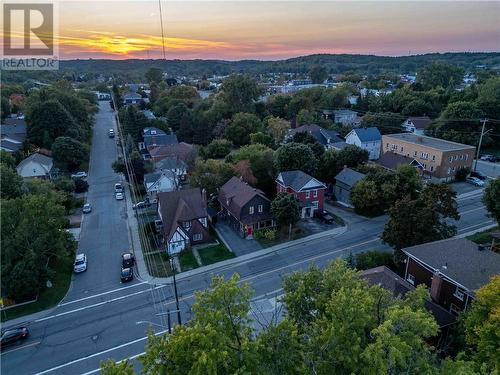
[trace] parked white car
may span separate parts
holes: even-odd
[[[82,253],[77,255],[75,260],[74,267],[74,272],[77,273],[85,272],[87,269],[87,259],[85,254]]]
[[[468,177],[466,180],[466,182],[472,184],[476,186],[483,187],[485,185],[484,181],[480,180],[479,178],[473,177]]]
[[[121,184],[120,183],[116,183],[115,186],[115,193],[121,193],[123,192],[123,188]]]
[[[119,192],[118,191],[115,195],[116,200],[123,200],[124,198],[124,197],[123,193]]]
[[[90,203],[86,203],[83,207],[83,212],[84,214],[89,213],[92,211],[92,207]]]
[[[71,175],[71,178],[74,179],[78,179],[85,178],[87,177],[87,173],[83,171],[80,171],[76,173]]]

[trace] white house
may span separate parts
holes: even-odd
[[[151,173],[144,175],[144,185],[146,189],[147,197],[151,202],[156,202],[158,193],[163,192],[168,192],[173,191],[178,189],[179,184],[177,176],[173,172],[169,171],[165,171],[163,172]]]
[[[20,162],[16,169],[18,174],[19,175],[24,178],[38,177],[39,178],[50,178],[50,173],[53,167],[53,160],[52,158],[38,153],[34,153]]]
[[[347,144],[352,144],[357,146],[368,151],[370,160],[377,160],[380,155],[381,139],[381,135],[377,127],[371,127],[369,128],[357,128],[348,133],[345,139]]]
[[[409,117],[402,125],[403,129],[407,132],[409,132],[413,133],[417,135],[425,135],[424,133],[426,128],[432,123],[432,120],[427,116],[423,116],[419,117]]]

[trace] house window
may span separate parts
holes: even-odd
[[[184,221],[182,224],[183,228],[188,229],[191,227],[191,222],[189,221]]]
[[[403,146],[401,146],[401,152],[403,152]],[[374,143],[374,145],[375,145],[375,144]]]
[[[448,168],[447,174],[449,175],[451,172],[451,168]]]
[[[387,149],[389,149],[389,143],[387,143],[386,146]]]
[[[414,151],[414,155],[416,158],[417,154],[417,151]]]
[[[407,276],[407,280],[410,284],[415,285],[415,277],[413,275],[409,274]]]
[[[428,159],[429,155],[430,154],[422,152],[421,154],[421,158],[424,159]]]
[[[454,158],[454,160],[458,160],[458,155],[455,155]]]
[[[319,191],[315,190],[313,192],[313,197],[316,198],[318,197],[318,192]]]
[[[308,199],[310,198],[310,193],[308,190],[305,195],[305,198]]]
[[[468,154],[465,155],[465,159],[467,162],[468,158]]]
[[[434,155],[432,155],[432,160],[435,161],[436,160],[436,156]]]
[[[193,241],[201,241],[203,237],[202,238],[202,234],[196,233],[193,236]]]
[[[249,209],[249,214],[252,214],[250,215],[254,214],[254,206],[250,206]]]
[[[426,169],[427,167],[426,163],[422,163],[423,168]]]
[[[455,304],[451,303],[450,306],[450,312],[455,315],[459,315],[461,311],[461,309],[457,306]]]
[[[317,201],[313,201],[312,204],[314,208],[318,208],[318,206],[319,202]]]
[[[433,166],[430,166],[430,170],[431,172],[435,169],[434,168]]]
[[[263,205],[258,205],[258,212],[261,213],[263,212]]]
[[[460,160],[463,160],[464,156],[463,154],[461,155],[460,156]]]
[[[464,299],[464,295],[465,295],[463,290],[457,286],[455,291],[453,295],[458,299],[461,301],[465,300]]]
[[[454,161],[453,160],[453,156],[450,156],[449,159],[450,162]]]

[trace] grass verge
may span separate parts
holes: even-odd
[[[205,248],[198,250],[198,252],[203,263],[205,265],[211,264],[225,260],[230,259],[235,257],[235,254],[229,251],[223,244],[219,244],[214,246]]]
[[[1,317],[1,321],[4,321],[21,317],[22,316],[39,312],[54,306],[63,299],[67,292],[70,284],[73,271],[73,266],[74,254],[69,254],[66,258],[59,260],[53,269],[57,269],[52,279],[49,280],[52,282],[52,287],[43,289],[40,293],[37,301],[29,304],[9,309],[2,312]]]
[[[181,267],[182,271],[187,271],[193,269],[198,268],[198,264],[191,250],[186,250],[188,251],[184,251],[179,254],[179,260]]]
[[[485,231],[479,232],[472,235],[465,237],[468,239],[476,243],[481,244],[491,243],[492,240],[491,233],[495,231],[499,230],[499,227],[495,227]]]
[[[167,254],[164,251],[159,253],[151,254],[145,254],[145,258],[147,258],[146,264],[150,275],[154,277],[168,277],[172,275],[170,264]]]

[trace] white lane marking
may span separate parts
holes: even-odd
[[[1,353],[0,356],[2,356],[9,353],[26,348],[36,345],[37,345],[42,341],[39,341],[25,345],[21,347],[20,347],[7,351]]]
[[[134,355],[130,357],[127,357],[119,361],[117,361],[117,363],[121,363],[128,360],[132,360],[137,358],[147,353],[143,352],[141,352],[141,353]],[[86,372],[80,375],[88,375],[96,373],[96,372],[100,372],[101,370],[99,367],[98,369],[92,370],[88,372]]]
[[[58,307],[60,307],[80,302],[86,300],[94,298],[113,293],[139,286],[145,284],[147,284],[147,282],[141,282],[132,285],[121,288],[119,288],[112,290],[93,295],[78,299],[58,304]]]
[[[481,229],[481,227],[482,226],[486,227],[489,226],[485,224],[489,224],[494,222],[491,220],[483,222],[477,224],[466,227],[460,229],[459,228],[457,232],[460,232],[465,231],[472,228],[476,227],[480,227],[480,228],[477,229]]]
[[[147,336],[146,336],[114,347],[83,357],[79,358],[63,364],[57,366],[37,373],[34,375],[40,375],[55,371],[60,369],[74,364],[94,357],[125,347],[142,341],[147,340]],[[168,332],[168,330],[164,330],[156,333],[155,332],[155,336]]]
[[[487,209],[483,206],[481,207],[479,207],[465,211],[460,212],[459,210],[459,213],[460,215],[480,210],[485,210]]]
[[[60,313],[50,316],[38,319],[33,322],[40,322],[58,317],[66,315],[91,308],[97,307],[103,305],[121,300],[137,295],[151,292],[152,289],[154,290],[169,286],[169,285],[160,285],[153,288],[137,292],[105,301],[86,306],[76,309]]]

